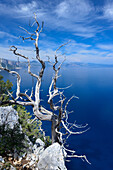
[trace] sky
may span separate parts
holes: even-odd
[[[0,58],[5,58],[11,60],[18,60],[9,50],[10,45],[15,45],[18,49],[18,51],[27,56],[31,59],[35,58],[34,46],[34,42],[29,40],[23,41],[19,36],[27,37],[28,36],[24,30],[18,26],[22,26],[30,32],[34,32],[36,28],[35,23],[32,28],[30,27],[34,22],[34,13],[38,14],[37,15],[37,19],[41,25],[42,21],[44,21],[44,26],[43,31],[40,35],[39,41],[40,55],[45,61],[49,55],[52,61],[54,57],[55,51],[60,45],[70,41],[66,46],[64,46],[58,54],[60,59],[66,56],[66,62],[98,63],[101,64],[113,64],[113,0],[36,0],[38,1],[32,0],[0,0]]]

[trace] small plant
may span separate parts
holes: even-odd
[[[42,122],[39,120],[34,120],[33,122],[33,119],[29,112],[26,111],[28,110],[24,109],[26,108],[20,105],[14,105],[13,108],[16,109],[17,112],[19,117],[19,120],[18,120],[22,128],[23,133],[27,135],[33,144],[34,144],[37,138],[39,138],[45,143],[45,147],[49,147],[47,146],[51,145],[51,141],[50,136],[45,136],[45,132],[42,130],[41,125],[42,127]]]
[[[52,144],[52,142],[50,136],[46,136],[44,141],[44,139],[41,140],[43,140],[45,144],[45,148],[46,148]]]
[[[0,155],[2,156],[6,156],[7,158],[10,153],[13,156],[15,152],[16,151],[19,155],[20,151],[21,153],[22,151],[25,146],[24,141],[25,141],[25,137],[24,133],[20,130],[20,128],[19,124],[15,124],[13,129],[8,126],[10,125],[8,125],[2,124],[4,125],[0,125],[0,136],[1,134],[0,139]]]
[[[14,107],[13,105],[14,109],[16,109],[17,112],[19,117],[19,120],[18,120],[22,128],[23,133],[27,135],[32,142],[35,143],[35,140],[38,138],[42,138],[43,136],[41,131],[40,130],[41,125],[42,125],[41,121],[37,120],[35,120],[32,124],[32,119],[33,121],[32,117],[29,112],[26,111],[28,110],[24,109],[26,108],[20,105],[17,106],[16,104]]]
[[[4,76],[0,75],[0,102],[4,102],[8,100],[9,98],[8,94],[7,96],[9,90],[10,92],[13,85],[12,82],[11,83],[8,79],[6,82],[4,82],[3,77]]]

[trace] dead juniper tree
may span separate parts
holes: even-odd
[[[21,82],[21,78],[18,72],[14,71],[10,71],[10,70],[1,66],[0,69],[4,70],[10,73],[11,74],[15,74],[17,78],[17,82],[16,97],[14,98],[12,93],[8,92],[9,97],[10,95],[10,100],[6,102],[4,103],[16,104],[22,105],[25,106],[32,106],[35,119],[38,119],[42,121],[51,121],[52,126],[51,124],[52,143],[58,142],[62,147],[65,150],[71,153],[70,155],[67,155],[67,157],[76,157],[81,158],[89,163],[85,155],[80,155],[82,156],[74,155],[75,151],[69,150],[64,147],[66,141],[70,135],[74,134],[74,135],[78,134],[82,134],[88,130],[87,125],[83,126],[81,125],[77,125],[76,122],[72,123],[69,123],[68,120],[69,113],[67,109],[69,102],[74,98],[76,98],[76,96],[72,96],[69,100],[66,101],[66,97],[64,96],[63,89],[58,88],[56,85],[57,80],[59,77],[58,73],[61,68],[61,66],[65,59],[64,59],[62,63],[58,65],[58,55],[57,53],[66,43],[62,45],[56,49],[55,54],[55,60],[53,64],[52,65],[54,73],[50,86],[49,85],[48,103],[50,106],[51,111],[42,106],[41,105],[40,100],[41,102],[40,94],[40,90],[43,76],[45,68],[45,63],[40,57],[39,52],[39,48],[38,44],[40,33],[42,32],[43,28],[43,21],[41,29],[39,23],[37,20],[36,13],[34,17],[35,21],[32,26],[37,25],[36,29],[34,33],[30,33],[29,31],[22,27],[19,27],[22,29],[30,36],[26,37],[20,36],[24,40],[30,40],[35,42],[36,58],[41,65],[41,69],[38,75],[31,72],[31,67],[29,58],[27,56],[20,54],[22,53],[17,52],[17,47],[13,46],[10,47],[10,51],[11,51],[17,56],[23,58],[27,60],[28,66],[28,73],[37,80],[36,81],[34,96],[35,96],[33,100],[33,90],[32,88],[31,93],[32,94],[28,95],[26,90],[24,93],[22,93],[20,87]],[[56,105],[54,101],[54,100],[57,96],[59,99]],[[1,100],[0,105],[4,104]],[[76,129],[80,129],[77,132]]]

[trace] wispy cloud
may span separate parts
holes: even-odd
[[[111,20],[113,19],[113,2],[108,1],[100,7],[94,5],[93,1],[87,0],[56,0],[52,1],[40,0],[36,1],[36,0],[27,1],[23,0],[11,0],[10,4],[1,2],[0,5],[0,17],[4,17],[7,21],[2,22],[3,27],[1,27],[0,36],[1,39],[12,39],[16,40],[15,34],[21,35],[24,34],[22,30],[15,29],[15,23],[16,23],[17,27],[20,25],[29,29],[26,25],[26,21],[29,22],[29,18],[32,18],[34,12],[37,13],[37,17],[39,18],[39,22],[44,21],[45,22],[44,29],[46,30],[42,36],[39,42],[40,50],[40,54],[46,61],[46,55],[49,55],[52,59],[54,56],[54,50],[60,46],[62,42],[69,41],[66,39],[72,39],[71,43],[64,47],[61,52],[66,52],[67,56],[67,61],[70,62],[74,61],[87,62],[92,62],[107,63],[113,61],[113,57],[112,53],[113,45],[111,44],[107,44],[97,43],[97,39],[103,40],[103,37],[100,38],[99,36],[103,30],[110,29],[112,24]],[[22,47],[22,41],[17,43],[19,49],[22,53],[27,55],[32,58],[31,56],[35,56],[34,52],[32,51],[30,46],[30,42],[28,40],[28,46],[25,44]],[[12,55],[6,52],[9,50],[6,46],[0,45],[1,56],[14,59],[16,58]],[[78,44],[79,40],[85,42],[83,43],[79,43]],[[12,25],[9,26],[10,21]],[[12,26],[13,24],[14,28],[12,30]],[[63,39],[61,38],[63,34]],[[23,49],[24,46],[26,50]],[[7,26],[4,25],[7,24]],[[76,37],[76,42],[75,40]]]
[[[65,0],[63,1],[57,5],[55,11],[58,16],[58,17],[63,18],[67,18],[71,20],[74,20],[75,22],[76,18],[79,19],[77,22],[81,22],[83,20],[87,17],[91,17],[90,16],[89,14],[93,13],[91,12],[94,11],[93,5],[90,4],[88,0],[83,0],[79,1],[79,0],[74,1],[70,0],[66,1],[68,0]]]
[[[0,31],[0,38],[6,38],[4,39],[9,38],[17,39],[17,37],[13,35],[3,31]]]
[[[103,16],[104,18],[109,20],[113,20],[113,2],[110,2],[110,1],[106,3],[103,8]]]
[[[42,0],[35,1],[35,0],[27,2],[19,0],[20,1],[10,1],[14,3],[10,3],[12,4],[6,3],[0,3],[0,15],[20,19],[20,22],[22,22],[31,17],[32,17],[34,12],[36,12],[38,17],[40,21],[44,19],[46,27],[50,29],[50,30],[55,29],[62,31],[67,31],[76,36],[76,35],[82,37],[88,38],[95,37],[97,33],[102,31],[103,29],[100,23],[96,24],[96,21],[102,20],[107,19],[113,19],[113,3],[106,3],[103,7],[99,8],[94,6],[93,1],[91,4],[91,1],[87,0],[75,0],[77,1],[70,0],[66,0],[54,1],[53,3],[50,1],[47,3],[40,1]]]
[[[1,3],[0,6],[0,15],[7,15],[8,18],[10,16],[14,18],[27,17],[32,16],[35,11],[37,8],[37,3],[34,1],[33,1],[29,3],[11,4],[13,5],[7,4],[5,4]]]
[[[0,14],[2,15],[6,15],[14,18],[18,18],[18,19],[23,17],[25,19],[24,20],[28,17],[34,16],[33,15],[33,13],[36,12],[39,19],[45,21],[47,28],[52,29],[56,29],[62,31],[66,30],[74,35],[75,35],[87,38],[94,37],[100,28],[99,26],[95,25],[90,26],[94,20],[96,13],[95,9],[92,3],[88,0],[75,0],[77,1],[69,0],[64,0],[57,3],[51,4],[53,3],[43,3],[39,0],[37,3],[37,1],[33,1],[26,3],[24,3],[24,1],[21,3],[16,3],[12,5],[0,3]]]
[[[74,1],[70,0],[64,0],[56,6],[54,11],[56,15],[59,22],[56,22],[56,26],[57,26],[66,30],[73,33],[73,35],[75,35],[87,38],[94,37],[96,34],[99,28],[96,26],[95,25],[91,26],[92,21],[93,23],[93,19],[95,16],[95,11],[96,13],[94,6],[87,0],[83,0],[79,1],[79,0]]]
[[[95,48],[91,45],[82,43],[79,43],[73,40],[70,43],[61,50],[59,51],[58,55],[65,53],[62,57],[60,55],[59,60],[63,60],[63,57],[65,54],[66,58],[66,62],[70,63],[71,62],[76,62],[93,63],[99,63],[108,64],[113,62],[113,45],[109,45],[98,44]],[[55,50],[58,46],[57,42],[56,45],[54,42],[54,47],[52,48],[49,47],[51,46],[47,46],[45,49],[41,49],[40,52],[40,56],[43,60],[47,61],[47,56],[49,56],[51,61],[54,61],[55,52],[54,48]],[[24,55],[29,57],[31,61],[32,60],[35,59],[35,50],[30,46],[17,46],[18,50],[18,52]],[[0,57],[9,59],[16,60],[16,56],[9,52],[9,48],[1,45],[0,47],[0,51],[1,51]],[[47,42],[48,41],[45,41],[45,45]],[[52,45],[52,42],[51,43]],[[20,59],[21,61],[21,58]]]
[[[101,49],[101,50],[108,51],[113,51],[113,44],[97,44],[97,47]]]

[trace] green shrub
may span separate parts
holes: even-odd
[[[14,106],[14,107],[16,110],[18,114],[19,118],[19,123],[21,124],[23,132],[24,133],[27,135],[32,142],[34,144],[37,138],[39,138],[43,141],[44,141],[46,147],[47,147],[51,144],[51,140],[49,136],[45,136],[43,135],[43,131],[40,130],[42,125],[42,122],[39,120],[32,121],[34,120],[33,119],[29,112],[28,113],[24,106],[19,105],[17,106],[18,105]],[[33,123],[31,122],[33,121]]]
[[[19,117],[19,120],[18,120],[21,125],[23,133],[25,133],[34,144],[36,142],[34,141],[38,138],[42,138],[43,136],[41,130],[40,132],[40,128],[42,124],[42,122],[38,120],[36,120],[32,123],[31,123],[33,119],[32,118],[32,117],[29,112],[26,111],[28,110],[24,109],[26,108],[20,105],[17,106],[16,104],[14,107],[13,105],[14,109],[16,109],[17,112]]]
[[[12,85],[13,87],[12,81],[11,83],[8,79],[5,83],[3,80],[3,76],[1,74],[0,76],[0,101],[4,102],[8,100],[10,98],[6,95],[8,94],[7,91],[11,91]]]
[[[2,124],[4,125],[0,125],[0,155],[3,156],[8,156],[10,154],[14,155],[15,150],[19,155],[20,151],[21,153],[22,151],[25,146],[24,141],[25,141],[25,137],[24,133],[20,130],[20,128],[19,124],[15,124],[13,129],[8,126],[10,125],[8,125]]]

